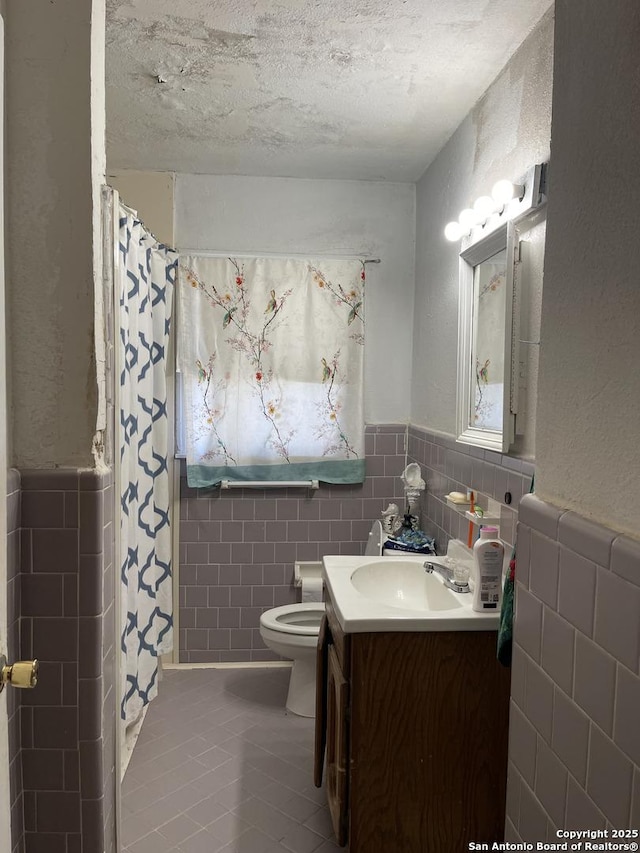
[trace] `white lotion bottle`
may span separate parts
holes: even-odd
[[[480,529],[480,537],[476,542],[473,549],[475,576],[475,586],[473,594],[472,610],[482,612],[494,612],[500,609],[502,594],[502,577],[504,558],[504,547],[498,536],[498,527],[487,526]]]

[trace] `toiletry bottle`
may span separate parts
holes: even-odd
[[[504,547],[498,536],[498,527],[487,526],[480,529],[480,536],[473,548],[474,555],[475,583],[472,605],[473,610],[483,612],[495,611],[500,609],[502,593],[502,577],[504,557]]]

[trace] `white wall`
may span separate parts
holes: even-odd
[[[567,508],[640,538],[640,241],[638,237],[638,200],[640,196],[640,170],[638,166],[638,135],[640,124],[637,47],[640,28],[640,7],[636,0],[619,0],[614,9],[592,0],[579,4],[559,0],[557,7],[556,63],[554,85],[552,164],[543,301],[538,416],[537,491],[540,497]]]
[[[128,206],[135,209],[148,230],[155,236],[158,241],[174,247],[174,173],[163,172],[124,170],[111,170],[107,177],[108,183],[119,192],[121,201]]]
[[[313,180],[224,176],[178,175],[176,179],[175,222],[177,247],[232,253],[301,253],[312,257],[349,254],[382,260],[381,265],[367,265],[365,371],[365,418],[368,423],[407,422],[410,410],[411,374],[411,347],[414,281],[415,190],[414,184],[331,180]]]
[[[100,296],[94,279],[101,275],[99,217],[100,185],[104,180],[104,0],[70,0],[52,4],[50,0],[10,3],[7,20],[7,206],[8,297],[10,330],[12,439],[10,463],[20,467],[50,467],[58,465],[90,465],[97,414],[97,390],[94,319]]]
[[[500,178],[519,179],[531,165],[549,160],[552,74],[553,18],[549,13],[521,47],[427,170],[417,187],[416,264],[416,283],[411,422],[417,425],[450,434],[455,433],[458,303],[458,255],[461,245],[445,241],[443,230],[447,222],[457,219],[460,210],[470,205],[477,196],[489,193],[494,182]]]

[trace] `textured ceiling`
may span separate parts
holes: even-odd
[[[551,0],[215,0],[107,0],[107,139],[109,167],[198,173],[416,181],[460,122],[549,7]]]

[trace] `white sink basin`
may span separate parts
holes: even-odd
[[[323,561],[323,578],[339,622],[346,633],[432,631],[475,631],[498,630],[499,613],[480,613],[472,610],[472,595],[457,593],[447,588],[438,574],[425,572],[424,562],[443,563],[442,557],[384,557],[324,556]]]
[[[454,610],[463,606],[460,600],[463,596],[445,587],[439,575],[427,573],[422,562],[388,559],[366,564],[355,569],[351,576],[351,584],[362,595],[374,601],[405,610],[442,611]]]

